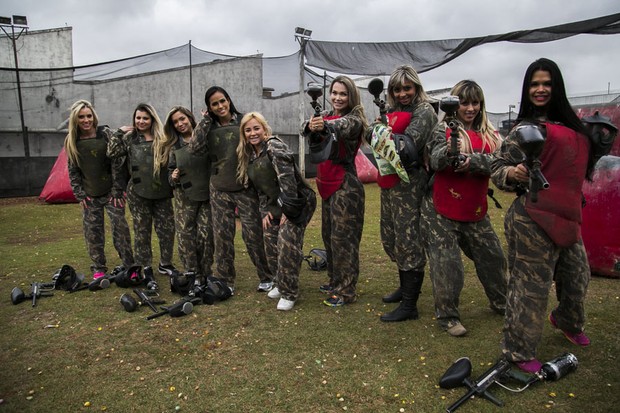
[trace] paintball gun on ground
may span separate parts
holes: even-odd
[[[121,295],[120,300],[121,304],[127,312],[134,312],[138,307],[143,306],[148,306],[156,313],[159,311],[156,306],[156,305],[165,303],[165,301],[158,299],[159,295],[156,293],[150,291],[147,293],[143,291],[138,289],[134,289],[134,293],[138,296],[138,301],[129,294],[125,294]]]
[[[168,314],[172,317],[178,317],[192,313],[194,304],[201,303],[202,299],[198,297],[192,298],[186,297],[188,298],[184,298],[168,307],[160,307],[162,311],[156,313],[148,316],[146,319],[149,320]]]
[[[11,292],[11,302],[15,305],[20,303],[28,299],[32,299],[32,307],[36,306],[36,300],[40,297],[46,297],[53,296],[52,290],[54,290],[54,283],[47,283],[33,282],[31,285],[31,294],[26,295],[23,290],[18,287],[14,287]]]
[[[540,170],[541,164],[539,158],[543,150],[545,142],[545,137],[537,125],[529,123],[523,123],[515,128],[512,137],[524,154],[525,158],[525,163],[529,171],[529,185],[530,199],[533,203],[538,201],[538,191],[549,188],[550,185]]]
[[[440,379],[439,386],[445,389],[452,389],[463,385],[469,389],[466,394],[446,409],[447,413],[452,413],[473,396],[480,396],[489,400],[498,406],[503,406],[503,402],[491,394],[488,389],[491,385],[496,384],[509,391],[518,393],[523,391],[534,383],[544,381],[556,381],[578,368],[578,362],[576,356],[570,353],[565,353],[543,364],[539,371],[531,375],[512,368],[513,364],[502,358],[472,383],[470,379],[472,365],[468,357],[459,358],[448,369]],[[526,385],[520,388],[514,389],[502,384],[510,379],[514,379]]]
[[[461,154],[458,148],[458,142],[459,136],[458,129],[459,123],[456,117],[457,111],[460,105],[460,101],[458,96],[446,96],[440,100],[440,108],[445,114],[445,120],[451,131],[450,134],[450,145],[449,156],[452,160],[451,165],[456,169],[466,160],[465,155]]]

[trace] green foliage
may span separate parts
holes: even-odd
[[[465,355],[472,359],[474,379],[498,358],[503,319],[491,312],[471,264],[466,262],[467,275],[460,307],[463,322],[469,331],[465,338],[452,338],[438,328],[434,320],[431,285],[427,278],[419,304],[421,319],[399,323],[380,323],[379,315],[394,308],[381,302],[381,297],[397,286],[396,268],[383,254],[379,232],[379,192],[376,185],[366,185],[366,209],[358,303],[335,309],[324,306],[317,287],[326,281],[325,272],[312,272],[304,262],[300,281],[301,297],[292,312],[277,312],[274,301],[255,291],[258,280],[241,239],[237,236],[237,288],[233,299],[211,306],[198,306],[190,316],[179,318],[163,317],[147,322],[148,307],[126,314],[117,300],[124,291],[115,286],[99,292],[56,293],[53,297],[41,298],[34,309],[28,302],[13,306],[8,296],[15,285],[29,292],[31,281],[50,281],[53,273],[65,262],[91,278],[81,227],[81,213],[78,205],[43,205],[30,198],[0,201],[0,297],[0,398],[0,412],[63,412],[67,411],[150,412],[201,412],[433,412],[442,411],[464,393],[464,388],[449,391],[438,388],[437,381],[454,360]],[[546,325],[539,356],[545,361],[567,351],[577,354],[580,364],[577,372],[559,381],[539,384],[521,393],[511,393],[496,386],[492,392],[507,404],[502,410],[484,399],[469,400],[458,412],[605,412],[615,410],[620,380],[616,360],[619,353],[617,280],[592,278],[586,306],[588,317],[587,330],[594,343],[587,349],[575,348],[557,331]],[[321,245],[320,206],[307,232],[304,252]],[[503,240],[503,216],[513,196],[499,193],[504,209],[489,208],[494,225]],[[108,236],[107,253],[110,267],[119,263]],[[175,298],[165,287],[165,276],[159,276],[163,298],[171,303]],[[551,292],[550,309],[556,300]],[[159,253],[154,239],[154,254]]]

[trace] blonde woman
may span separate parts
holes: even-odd
[[[474,262],[477,275],[489,300],[491,310],[502,315],[506,309],[507,266],[500,242],[492,227],[487,211],[487,195],[491,169],[491,162],[501,147],[501,137],[488,120],[486,112],[483,91],[475,81],[463,80],[456,84],[450,94],[458,97],[460,102],[456,114],[458,129],[458,147],[462,157],[457,163],[450,149],[451,130],[444,120],[437,127],[433,138],[427,145],[431,168],[435,171],[432,192],[424,200],[422,206],[422,231],[428,256],[438,324],[452,336],[463,336],[468,332],[461,322],[458,308],[460,295],[464,281],[464,273],[461,251]]]
[[[124,197],[126,178],[123,172],[125,165],[125,158],[121,157],[111,160],[106,154],[107,146],[113,132],[106,126],[100,126],[97,115],[91,103],[85,100],[79,100],[73,104],[70,110],[68,133],[65,139],[64,145],[68,160],[69,177],[74,195],[82,207],[84,236],[89,254],[92,261],[91,269],[95,280],[104,277],[108,269],[105,254],[105,234],[104,209],[107,213],[111,223],[113,244],[125,268],[129,268],[134,263],[129,228],[125,218]]]
[[[293,308],[299,295],[299,273],[303,257],[303,240],[305,229],[311,218],[316,207],[316,195],[302,177],[296,165],[292,154],[285,143],[272,135],[272,131],[265,118],[259,112],[251,112],[242,117],[240,124],[240,138],[237,150],[238,159],[237,180],[245,185],[251,183],[259,194],[265,250],[269,266],[275,277],[275,286],[268,294],[268,298],[279,298],[277,310],[287,311]]]
[[[162,123],[154,108],[150,104],[141,103],[134,109],[132,126],[123,126],[115,132],[108,146],[108,155],[113,158],[127,155],[130,176],[127,192],[129,208],[133,218],[134,234],[134,244],[136,263],[144,268],[144,274],[147,279],[153,279],[151,237],[153,225],[159,241],[160,253],[160,263],[158,269],[160,274],[173,275],[177,270],[172,264],[174,237],[175,233],[173,211],[171,199],[172,191],[167,178],[167,164],[171,148],[171,142],[167,140],[163,131]]]

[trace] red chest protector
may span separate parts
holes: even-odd
[[[341,187],[346,171],[344,164],[347,160],[347,153],[344,141],[337,141],[336,144],[337,144],[336,148],[332,148],[332,153],[329,159],[317,165],[317,175],[316,180],[317,188],[322,199],[326,200],[332,195]],[[323,120],[331,120],[340,118],[340,116],[325,116]],[[359,144],[355,150],[353,156],[358,152]],[[354,158],[350,159],[353,163]]]
[[[462,222],[476,222],[482,220],[487,212],[487,194],[489,177],[484,175],[465,173],[456,173],[450,165],[449,167],[435,173],[433,188],[433,201],[436,212],[449,219]],[[467,131],[471,144],[473,152],[484,153],[491,153],[488,145],[483,146],[483,142],[479,134],[473,131]],[[446,138],[450,138],[450,129],[446,129]]]
[[[392,129],[392,133],[399,134],[404,134],[405,131],[410,122],[412,117],[410,112],[393,112],[387,114],[388,122]],[[377,179],[377,183],[381,188],[386,189],[392,188],[400,182],[399,174],[393,173],[395,174],[384,175],[378,174]]]
[[[538,193],[538,203],[531,202],[528,195],[525,206],[530,217],[542,228],[555,244],[561,247],[568,247],[581,240],[582,204],[582,188],[587,168],[590,145],[587,138],[571,129],[562,125],[546,123],[547,135],[543,151],[540,157],[542,172],[550,184],[549,188]]]

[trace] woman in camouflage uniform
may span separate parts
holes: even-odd
[[[126,184],[126,177],[124,173],[125,157],[120,157],[113,160],[106,156],[107,146],[113,132],[106,126],[99,126],[97,114],[90,102],[80,99],[71,106],[68,131],[64,145],[68,160],[68,169],[72,190],[83,210],[83,227],[87,248],[92,261],[91,269],[95,280],[104,277],[107,270],[105,251],[105,235],[104,208],[111,222],[113,244],[125,268],[129,268],[134,263],[129,228],[125,218],[124,195]]]
[[[361,144],[364,131],[368,124],[360,99],[359,90],[353,81],[345,76],[338,76],[332,82],[329,89],[331,102],[333,110],[323,116],[313,117],[303,125],[302,132],[311,145],[318,141],[334,140],[331,149],[326,159],[317,165],[317,187],[322,199],[322,236],[328,259],[328,268],[329,284],[321,286],[321,291],[329,293],[330,297],[323,301],[325,305],[336,307],[357,301],[356,287],[359,276],[359,252],[364,220],[365,196],[364,187],[357,175],[355,164],[355,157]]]
[[[501,137],[488,120],[486,112],[483,91],[477,83],[470,80],[462,80],[454,86],[450,94],[458,97],[459,103],[454,116],[445,117],[437,127],[433,137],[427,145],[430,167],[434,172],[432,190],[424,199],[422,205],[422,232],[428,257],[438,324],[452,336],[463,336],[468,332],[461,323],[458,307],[460,294],[464,283],[464,270],[460,250],[475,263],[476,273],[490,302],[491,309],[500,315],[505,313],[506,263],[500,241],[493,229],[487,211],[487,196],[491,161],[501,145]],[[451,152],[451,125],[458,133],[458,154]]]
[[[502,145],[500,155],[492,162],[492,180],[499,188],[517,192],[517,197],[506,214],[505,233],[508,245],[508,263],[509,273],[505,323],[503,332],[502,351],[505,357],[526,372],[538,372],[542,365],[536,358],[536,349],[541,339],[551,284],[555,281],[558,306],[550,313],[548,318],[552,326],[561,330],[568,340],[579,346],[587,346],[591,342],[583,331],[585,322],[584,304],[590,273],[587,257],[581,237],[582,184],[591,173],[594,163],[589,134],[569,104],[562,75],[557,65],[549,59],[540,58],[528,67],[523,81],[521,103],[516,125]],[[519,144],[523,131],[537,127],[545,137],[542,152],[538,158],[540,170],[549,183],[549,188],[540,192],[532,191],[531,181],[534,176],[524,162],[524,152]]]
[[[218,86],[212,86],[205,92],[205,101],[208,109],[202,112],[203,117],[194,131],[193,136],[188,145],[189,152],[196,154],[207,154],[211,160],[210,195],[213,223],[215,258],[215,275],[225,281],[230,288],[234,290],[236,275],[234,263],[235,254],[234,241],[236,226],[235,210],[238,211],[242,227],[242,236],[251,260],[256,268],[259,279],[258,292],[268,292],[273,286],[273,277],[268,265],[263,244],[263,234],[259,209],[259,202],[256,190],[252,187],[245,186],[237,181],[236,176],[238,160],[235,150],[239,142],[239,122],[242,116],[235,107],[226,90]]]
[[[142,266],[147,280],[153,279],[151,237],[153,225],[159,241],[160,253],[160,263],[158,269],[160,274],[174,275],[177,269],[172,265],[174,237],[174,219],[171,199],[172,191],[168,181],[166,168],[172,143],[167,140],[163,132],[162,123],[155,110],[151,105],[141,103],[134,109],[132,126],[123,126],[114,133],[108,146],[108,155],[113,158],[128,156],[130,177],[127,193],[128,203],[133,220],[134,232],[134,246],[136,258],[136,265]]]
[[[240,139],[237,151],[239,162],[237,169],[237,179],[244,184],[249,180],[257,190],[259,195],[266,254],[271,270],[275,275],[275,286],[268,294],[269,298],[280,298],[276,309],[286,311],[292,309],[299,295],[299,273],[303,257],[303,240],[305,229],[311,218],[316,207],[316,195],[301,175],[286,144],[276,137],[272,136],[272,130],[263,116],[256,112],[250,112],[243,117],[240,124]]]
[[[426,261],[420,233],[420,207],[423,195],[427,187],[428,175],[423,163],[426,142],[431,139],[433,130],[437,122],[437,116],[415,70],[411,66],[405,65],[396,68],[391,75],[388,84],[387,97],[390,108],[387,115],[387,120],[391,131],[390,139],[398,144],[397,150],[405,173],[401,178],[394,168],[385,169],[379,168],[378,184],[381,188],[381,215],[380,220],[381,238],[384,249],[391,260],[397,264],[400,286],[395,292],[384,297],[383,302],[400,302],[399,306],[392,311],[382,315],[380,319],[386,322],[395,322],[418,318],[417,302],[422,286]],[[367,141],[372,142],[371,133],[377,134],[376,128],[386,128],[380,121],[367,130]],[[382,161],[379,154],[375,152],[379,165]]]
[[[178,251],[188,279],[205,278],[212,275],[211,270],[213,262],[213,231],[209,198],[209,180],[211,163],[207,155],[193,155],[188,152],[187,147],[196,124],[194,116],[187,108],[180,106],[174,106],[168,114],[164,126],[164,130],[167,140],[171,141],[173,146],[168,164],[169,180],[173,190],[175,202],[175,224],[178,241]]]

